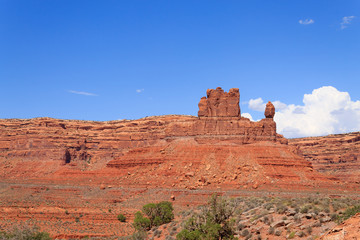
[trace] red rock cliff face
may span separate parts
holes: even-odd
[[[293,148],[286,145],[287,140],[276,133],[276,124],[273,120],[275,110],[270,102],[265,114],[266,118],[254,123],[240,116],[239,97],[238,89],[231,89],[228,94],[219,88],[215,90],[207,90],[208,98],[202,98],[199,105],[199,112],[207,112],[200,117],[171,115],[167,116],[151,117],[130,121],[129,120],[102,122],[62,120],[47,118],[40,118],[23,120],[17,119],[0,120],[0,174],[3,179],[33,178],[56,179],[51,181],[72,181],[76,178],[80,182],[91,177],[92,182],[99,181],[111,183],[115,181],[120,184],[145,184],[152,181],[161,181],[165,184],[172,184],[181,187],[197,184],[195,178],[190,181],[181,180],[183,175],[189,171],[197,178],[213,178],[219,183],[234,186],[241,184],[272,184],[276,182],[282,186],[290,186],[298,182],[303,186],[314,186],[313,181],[326,182],[330,180],[312,171],[311,164],[295,154]],[[214,179],[206,182],[214,184]],[[261,183],[257,180],[267,178]],[[188,166],[194,166],[192,172]]]
[[[191,137],[200,142],[215,142],[220,139],[239,144],[251,143],[261,141],[284,141],[282,137],[276,134],[276,123],[271,119],[264,119],[258,122],[252,122],[248,119],[240,117],[239,94],[239,89],[230,89],[229,93],[224,92],[221,88],[207,90],[207,99],[202,98],[199,105],[199,118],[191,116],[170,116],[152,117],[131,121],[126,120],[122,121],[99,122],[85,121],[60,120],[48,118],[39,118],[22,120],[16,119],[0,120],[0,157],[8,159],[18,159],[57,160],[66,164],[79,160],[84,161],[100,161],[105,162],[120,156],[129,149],[137,147],[151,146],[161,140]]]
[[[323,173],[330,174],[337,177],[343,181],[354,182],[360,185],[360,132],[353,132],[355,133],[342,134],[338,134],[321,137],[313,137],[293,139],[289,139],[289,144],[297,147],[298,153],[311,162],[316,170]]]

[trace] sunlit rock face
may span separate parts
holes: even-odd
[[[230,88],[229,92],[225,92],[222,88],[219,87],[215,89],[207,89],[207,97],[203,97],[200,101],[198,106],[199,106],[198,116],[201,117],[240,117],[240,109],[239,102],[240,94],[238,88]]]

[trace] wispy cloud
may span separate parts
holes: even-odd
[[[346,16],[342,18],[342,22],[340,23],[341,27],[341,29],[344,29],[348,27],[348,25],[350,25],[352,20],[356,17],[354,16]]]
[[[137,89],[136,92],[139,93],[143,92],[145,90],[143,89]]]
[[[68,90],[69,93],[78,94],[78,95],[91,96],[99,96],[97,94],[86,92],[80,91]]]
[[[304,20],[299,20],[299,23],[303,25],[307,25],[315,23],[314,22],[314,20],[312,19],[306,19]]]

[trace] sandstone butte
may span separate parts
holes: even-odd
[[[148,117],[136,120],[122,120],[102,122],[54,119],[50,118],[18,119],[0,119],[0,201],[1,223],[5,224],[10,219],[19,219],[23,221],[33,217],[47,219],[54,215],[66,218],[75,214],[79,208],[91,219],[98,219],[97,224],[91,226],[94,232],[107,231],[112,224],[120,224],[113,215],[104,213],[103,208],[121,207],[131,221],[134,212],[150,201],[169,200],[171,195],[176,199],[174,204],[181,206],[204,203],[209,195],[215,192],[221,192],[232,195],[288,193],[292,196],[296,194],[321,192],[330,195],[357,194],[359,190],[359,147],[360,133],[355,133],[325,137],[296,139],[287,139],[276,133],[275,108],[271,102],[267,103],[264,114],[265,118],[257,122],[241,117],[239,89],[233,88],[226,92],[220,88],[207,90],[207,96],[200,98],[198,116],[172,115]],[[64,237],[79,236],[79,230],[75,233],[66,229],[56,232],[51,226],[49,231],[54,235],[67,232]],[[119,234],[131,233],[130,227]],[[62,209],[68,209],[72,215],[66,215]],[[98,236],[86,232],[82,235]]]

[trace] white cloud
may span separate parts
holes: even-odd
[[[265,104],[262,98],[258,98],[256,99],[250,99],[248,102],[248,107],[253,110],[257,111],[264,112],[266,107],[266,102]],[[282,109],[286,108],[287,105],[279,101],[274,101],[272,102],[276,109]]]
[[[360,101],[352,101],[348,92],[342,92],[331,86],[325,86],[317,89],[313,90],[311,94],[304,94],[302,105],[289,104],[288,105],[279,101],[273,101],[276,111],[274,119],[277,124],[277,132],[278,132],[289,138],[296,137],[315,136],[319,136],[338,133],[345,133],[349,132],[360,131]],[[261,97],[256,99],[251,99],[248,103],[248,107],[253,110],[263,112],[266,105]],[[251,116],[249,113],[243,113],[245,117]]]
[[[342,18],[342,22],[340,23],[341,27],[341,29],[344,29],[348,27],[348,25],[350,25],[352,20],[356,17],[354,16],[346,16]]]
[[[314,20],[312,19],[306,19],[304,20],[299,20],[299,23],[303,25],[307,25],[315,23],[314,22]]]
[[[256,99],[250,99],[248,103],[248,107],[253,110],[258,111],[264,111],[266,106],[266,104],[264,103],[262,98],[258,98]]]
[[[136,92],[139,93],[143,92],[145,90],[143,89],[137,89]]]
[[[78,94],[78,95],[91,96],[99,96],[97,94],[86,92],[80,91],[68,90],[69,93]]]
[[[241,116],[249,119],[252,121],[254,121],[250,113],[242,113]]]
[[[320,136],[330,134],[351,132],[360,130],[360,101],[352,101],[348,92],[341,92],[331,86],[326,86],[313,90],[312,94],[305,94],[303,100],[303,105],[297,105],[291,104],[282,109],[277,110],[274,119],[277,123],[277,131],[287,137]]]

